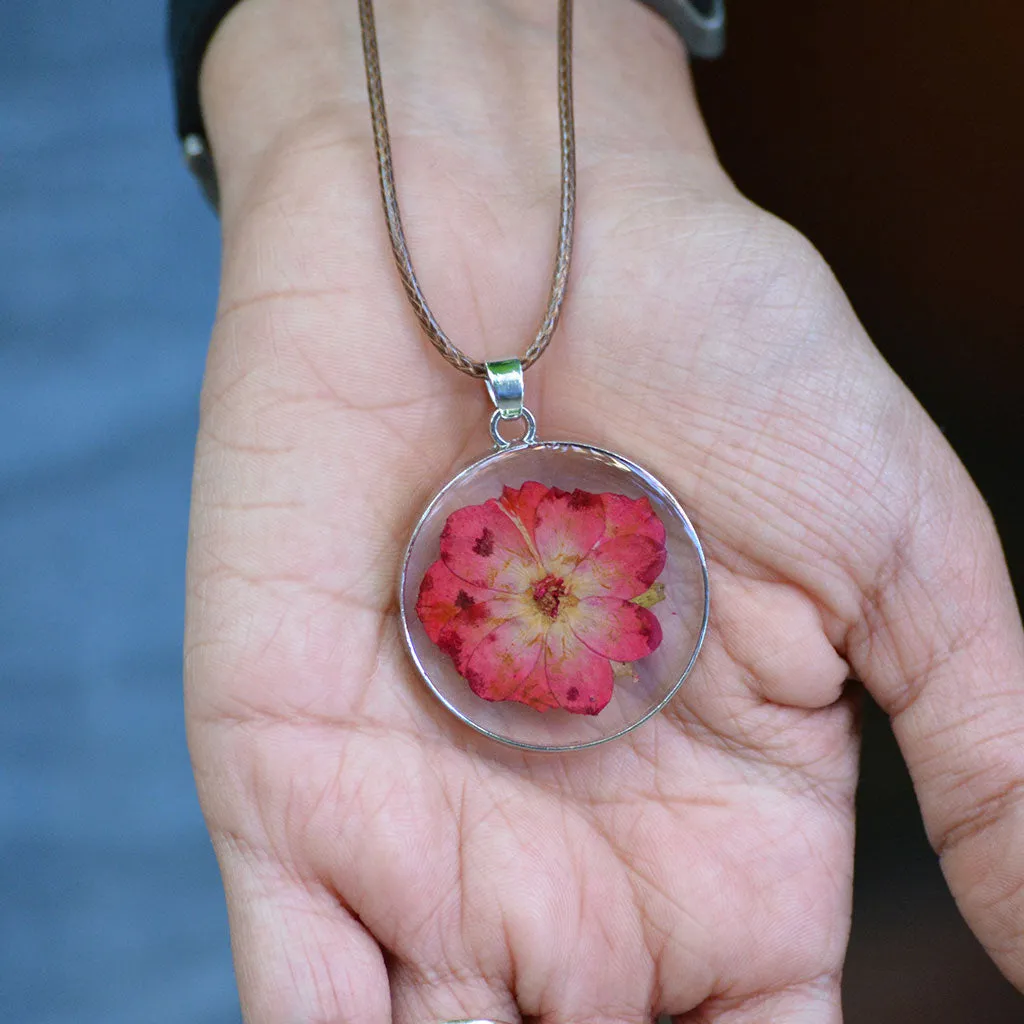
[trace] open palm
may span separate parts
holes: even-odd
[[[424,342],[406,305],[385,244],[358,76],[306,53],[325,95],[352,96],[306,118],[284,144],[223,171],[226,258],[221,302],[205,388],[194,495],[187,650],[189,729],[200,793],[224,872],[244,1009],[249,1023],[544,1017],[546,1022],[645,1021],[662,1012],[693,1022],[838,1021],[838,984],[849,926],[857,743],[855,677],[893,714],[931,833],[967,918],[1010,978],[1024,983],[1024,825],[1022,821],[1024,691],[1020,625],[987,511],[941,436],[870,345],[821,260],[798,235],[737,197],[709,154],[676,69],[681,113],[637,119],[629,97],[584,72],[609,19],[644,17],[600,10],[578,32],[580,133],[600,124],[600,141],[581,145],[579,223],[574,275],[561,330],[526,384],[542,438],[577,438],[622,451],[655,471],[684,501],[706,546],[712,589],[712,627],[696,670],[668,709],[637,732],[604,747],[563,756],[520,754],[481,739],[448,716],[416,677],[399,638],[395,589],[403,545],[423,505],[455,469],[487,449],[484,388],[452,372]],[[504,133],[462,112],[464,129],[453,142],[440,115],[396,139],[399,185],[424,288],[449,333],[481,358],[519,351],[543,302],[555,182],[550,125],[540,115]],[[549,44],[549,26],[525,26],[523,46]],[[659,35],[657,59],[679,60]]]

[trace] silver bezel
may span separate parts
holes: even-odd
[[[708,626],[710,607],[709,580],[706,559],[698,537],[684,508],[672,492],[655,476],[629,459],[613,451],[576,441],[537,441],[527,444],[516,444],[490,453],[464,468],[438,491],[427,505],[417,521],[405,550],[399,584],[399,603],[402,634],[407,651],[420,676],[440,703],[459,720],[476,732],[504,745],[523,750],[546,753],[559,753],[591,748],[619,738],[640,727],[662,710],[674,697],[691,672],[702,648]],[[634,723],[617,732],[601,738],[568,745],[533,744],[516,740],[492,731],[475,722],[452,704],[434,684],[418,656],[409,627],[409,611],[405,597],[409,563],[415,543],[432,512],[448,493],[469,477],[495,461],[528,450],[568,450],[593,456],[610,461],[638,477],[664,500],[680,518],[688,537],[694,545],[700,566],[704,592],[702,621],[691,657],[679,679],[663,699]]]

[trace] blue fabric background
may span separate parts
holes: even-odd
[[[215,297],[219,255],[217,224],[182,166],[173,136],[161,0],[106,0],[102,3],[6,0],[0,3],[0,737],[0,1020],[14,1024],[223,1024],[239,1020],[219,877],[195,798],[184,738],[180,686],[184,550],[198,390]]]

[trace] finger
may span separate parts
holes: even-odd
[[[798,773],[802,783],[811,778],[832,806],[846,807],[852,799],[857,771],[857,737],[859,729],[861,695],[858,687],[846,687],[850,668],[828,640],[819,607],[804,589],[784,582],[751,579],[714,562],[709,565],[712,617],[698,663],[663,715],[682,728],[689,737],[760,764]]]
[[[690,1013],[672,1019],[678,1024],[841,1024],[842,1018],[840,986],[838,978],[829,978],[793,986],[782,990],[741,1000],[729,999],[717,999],[709,1001]]]
[[[520,1019],[519,1010],[506,984],[499,979],[488,978],[474,970],[456,970],[424,971],[407,963],[397,962],[390,966],[392,1009],[392,1024],[427,1024],[431,1022],[481,1020],[500,1021],[504,1024],[516,1024]]]
[[[733,669],[724,679],[735,679],[737,692],[757,702],[767,702],[795,708],[816,709],[832,705],[842,696],[844,685],[849,676],[849,667],[829,641],[824,629],[819,605],[801,588],[782,582],[746,578],[719,565],[712,565],[710,587],[714,597],[714,618],[710,628],[712,637],[717,639]]]
[[[913,776],[927,831],[966,919],[999,966],[1018,987],[1024,986],[1024,636],[998,539],[983,502],[950,452],[931,452],[923,464],[938,464],[942,472],[922,489],[916,517],[907,526],[867,597],[864,620],[851,634],[847,649],[855,669],[892,720],[894,731]]]
[[[215,839],[226,890],[234,960],[243,1015],[247,1024],[292,1024],[297,1021],[345,1021],[354,1024],[376,1024],[389,1018],[390,1006],[387,974],[381,951],[370,935],[325,887],[288,876],[283,869],[235,841],[222,837]]]

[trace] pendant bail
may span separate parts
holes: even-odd
[[[489,395],[501,419],[519,419],[524,413],[524,389],[523,368],[519,358],[490,361],[485,364],[486,372],[486,384]]]
[[[502,450],[516,446],[533,444],[536,438],[536,423],[531,413],[523,404],[524,396],[523,367],[520,359],[514,358],[485,363],[487,391],[495,407],[490,419],[490,431],[496,450]],[[522,420],[526,427],[519,440],[510,440],[502,436],[498,425],[503,421]]]

